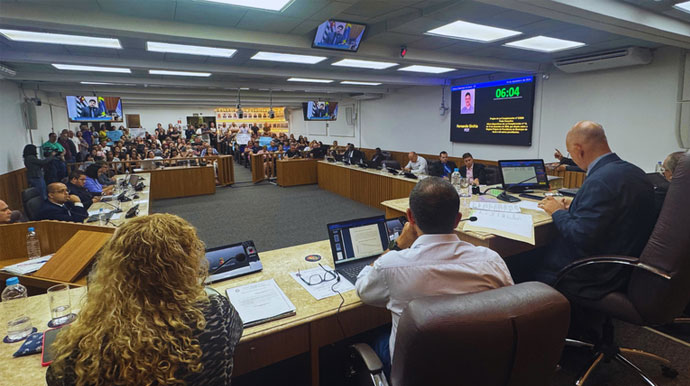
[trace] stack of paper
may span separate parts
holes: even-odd
[[[248,327],[262,323],[290,316],[296,314],[296,309],[293,304],[273,279],[267,280],[227,289],[226,291],[228,298],[239,314],[245,327]]]
[[[465,223],[463,231],[475,231],[489,233],[524,242],[535,245],[534,230],[532,216],[527,214],[494,211],[474,210],[471,215],[477,217],[477,221]]]
[[[2,270],[16,275],[24,275],[38,271],[53,255],[51,254],[38,258],[29,260],[19,263],[3,267]]]
[[[470,203],[470,208],[475,209],[486,211],[496,211],[514,213],[520,213],[520,208],[518,205],[509,203],[487,202],[482,202],[474,201]]]

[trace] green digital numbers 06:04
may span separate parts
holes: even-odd
[[[520,95],[520,86],[515,86],[517,87],[501,88],[496,89],[495,97],[498,99],[502,98],[506,98],[519,97]]]

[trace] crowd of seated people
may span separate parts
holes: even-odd
[[[246,145],[237,143],[235,140],[229,145],[239,163],[243,163],[247,168],[251,163],[251,154],[263,155],[263,166],[265,179],[275,177],[275,162],[280,159],[308,158],[323,159],[327,154],[328,150],[328,146],[319,141],[314,140],[310,141],[308,138],[300,135],[297,139],[293,134],[288,135],[284,133],[271,133],[265,132],[261,135],[257,132],[252,132],[251,136]]]

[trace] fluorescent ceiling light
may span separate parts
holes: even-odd
[[[209,47],[189,45],[174,44],[159,42],[147,42],[147,50],[154,52],[161,52],[208,56],[231,58],[235,54],[237,50],[233,49]]]
[[[281,12],[285,10],[294,0],[263,0],[259,1],[255,0],[205,0],[203,1],[233,5],[254,8],[262,9]]]
[[[429,73],[433,73],[437,74],[456,70],[454,68],[438,67],[433,66],[415,65],[410,65],[412,66],[404,67],[397,70],[400,71],[420,72]]]
[[[383,83],[377,82],[371,82],[353,81],[341,81],[340,84],[357,85],[376,86],[380,85]]]
[[[250,59],[256,60],[273,61],[294,63],[311,64],[315,64],[320,62],[326,59],[326,57],[320,56],[302,55],[290,54],[267,52],[260,51]]]
[[[62,70],[84,71],[101,72],[129,73],[132,71],[128,68],[112,67],[89,66],[83,65],[58,64],[51,64],[56,68]]]
[[[115,83],[101,82],[81,81],[80,84],[87,85],[104,85],[123,86],[135,86],[135,84],[121,83]]]
[[[690,1],[686,1],[674,5],[674,8],[676,8],[682,11],[690,13]]]
[[[538,36],[530,38],[511,42],[504,44],[504,46],[522,49],[548,53],[582,47],[586,45],[585,43],[541,36]]]
[[[365,60],[348,59],[344,59],[339,61],[331,64],[334,66],[353,67],[358,68],[381,69],[386,69],[398,65],[398,63],[390,62],[371,61]]]
[[[292,77],[294,78],[288,78],[287,81],[296,82],[303,82],[322,83],[331,83],[334,81],[332,80],[322,79],[302,78],[296,78]]]
[[[86,46],[102,48],[111,48],[120,49],[122,48],[118,39],[73,35],[50,33],[25,31],[5,29],[0,29],[0,34],[11,40],[18,41],[41,43]]]
[[[157,70],[149,70],[149,74],[154,75],[166,75],[183,76],[206,77],[210,77],[212,73],[206,72],[197,72],[179,71]]]
[[[459,20],[452,23],[427,31],[426,34],[465,40],[475,41],[487,43],[496,41],[510,37],[522,34],[521,32],[462,21]]]

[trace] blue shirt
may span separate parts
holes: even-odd
[[[612,152],[608,152],[608,153],[602,155],[598,157],[588,165],[586,176],[589,176],[590,171],[591,171],[596,164],[604,157],[610,154],[612,154]]]
[[[96,180],[87,176],[86,179],[84,188],[85,187],[90,193],[102,194],[102,185]]]

